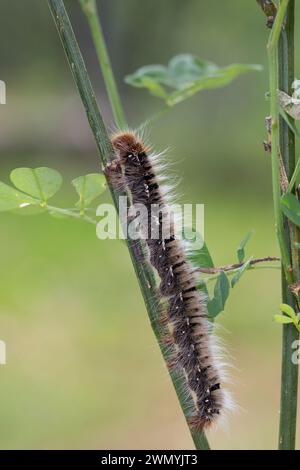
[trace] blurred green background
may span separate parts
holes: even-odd
[[[192,449],[193,445],[149,324],[127,251],[121,241],[98,241],[94,228],[81,222],[53,219],[46,215],[31,217],[0,214],[0,338],[7,343],[7,365],[0,368],[0,448],[5,449],[65,449],[69,448],[132,449]],[[192,53],[221,65],[237,62],[264,64],[264,71],[243,76],[225,88],[199,94],[174,109],[149,128],[150,139],[159,150],[170,146],[169,160],[177,163],[174,170],[180,177],[180,201],[205,203],[205,236],[216,264],[234,263],[236,246],[248,230],[254,228],[255,233],[247,248],[247,255],[264,256],[278,254],[273,221],[270,176],[270,158],[263,151],[262,142],[265,137],[264,120],[269,108],[264,96],[267,89],[265,18],[253,0],[189,0],[154,0],[150,2],[134,0],[103,0],[98,2],[110,54],[130,124],[136,126],[161,107],[159,100],[124,84],[123,77],[146,63],[165,63],[177,53]],[[99,170],[99,160],[80,100],[75,89],[46,1],[32,0],[2,0],[0,8],[0,78],[7,83],[7,105],[1,106],[0,143],[0,180],[9,182],[9,171],[18,166],[50,166],[63,172],[66,184],[55,201],[67,207],[76,200],[69,182],[73,177]],[[280,271],[264,269],[246,273],[232,292],[224,313],[217,318],[233,364],[231,389],[240,407],[222,428],[209,432],[212,447],[231,449],[276,448],[279,413],[280,327],[271,321],[280,301]],[[89,33],[76,0],[68,0],[67,5],[109,128],[113,129],[112,119]]]

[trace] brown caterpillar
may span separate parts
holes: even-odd
[[[126,185],[132,196],[132,204],[142,204],[147,207],[148,227],[158,226],[159,236],[155,239],[151,238],[150,231],[145,238],[149,249],[150,261],[157,271],[160,278],[160,292],[162,297],[167,305],[167,312],[166,317],[161,319],[163,323],[167,325],[169,331],[166,343],[171,345],[173,357],[168,366],[172,368],[178,368],[186,377],[188,383],[189,393],[193,400],[196,411],[192,413],[189,419],[192,427],[198,430],[202,430],[215,422],[217,417],[222,413],[227,403],[226,393],[221,386],[220,372],[215,355],[215,347],[211,324],[207,319],[205,301],[202,294],[197,290],[195,277],[193,268],[187,258],[184,246],[181,240],[176,238],[175,225],[170,216],[168,207],[157,174],[154,162],[154,155],[150,154],[150,149],[132,132],[114,134],[112,141],[115,152],[115,159],[106,167],[105,172],[112,184],[121,187]],[[168,221],[168,235],[166,239],[162,229],[163,222]],[[155,204],[160,210],[153,215],[151,209]]]

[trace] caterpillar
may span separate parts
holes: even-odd
[[[168,368],[177,368],[185,375],[189,394],[193,399],[194,409],[189,418],[189,424],[193,429],[201,431],[213,424],[229,404],[228,393],[221,387],[222,375],[215,352],[216,346],[211,323],[207,320],[206,301],[203,294],[199,292],[193,267],[188,260],[184,244],[176,235],[176,226],[170,212],[163,188],[158,175],[155,154],[151,153],[151,149],[133,132],[121,132],[112,136],[112,143],[114,151],[114,158],[106,167],[104,172],[112,184],[121,188],[126,187],[130,192],[133,205],[142,204],[147,207],[148,227],[158,226],[159,237],[153,239],[150,234],[149,227],[146,237],[149,253],[149,261],[156,270],[160,279],[159,291],[166,306],[166,313],[161,315],[161,323],[167,326],[168,333],[165,340],[167,344],[171,345],[172,357],[168,364]],[[152,212],[152,206],[158,207],[159,211]],[[162,225],[167,223],[167,236]]]

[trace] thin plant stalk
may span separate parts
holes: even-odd
[[[82,9],[87,19],[93,40],[99,62],[102,72],[115,122],[118,128],[123,129],[126,127],[126,120],[124,110],[122,106],[111,64],[110,58],[107,49],[100,20],[99,17],[97,7],[96,0],[79,0]]]
[[[95,95],[78,45],[67,13],[64,4],[63,0],[47,0],[51,11],[76,84],[86,111],[87,117],[98,148],[102,165],[104,165],[109,161],[113,154],[113,150],[111,144],[100,110],[96,101]],[[157,295],[154,272],[149,263],[139,257],[143,252],[143,248],[136,240],[133,244],[130,240],[126,240],[131,258],[139,283],[152,327],[157,339],[165,361],[169,361],[168,353],[161,340],[161,328],[159,324],[159,299]],[[187,418],[194,405],[191,397],[186,397],[186,382],[182,375],[175,371],[170,373],[179,401],[185,416]],[[209,445],[204,433],[190,430],[196,448],[200,450],[209,450]],[[110,186],[112,197],[117,210],[118,210],[118,198],[119,194],[116,189]]]
[[[289,284],[292,283],[293,278],[291,271],[291,266],[288,246],[285,237],[283,215],[280,202],[281,198],[280,179],[279,158],[279,110],[277,98],[278,82],[278,45],[282,27],[286,12],[289,0],[283,0],[279,7],[273,27],[271,31],[267,47],[268,54],[269,72],[270,101],[271,123],[271,154],[272,176],[272,183],[275,223],[277,235],[281,253],[282,263],[285,275]]]
[[[277,97],[277,91],[279,86],[290,92],[291,77],[294,73],[293,68],[293,42],[294,1],[281,0],[270,35],[267,47],[268,51],[271,121],[271,153],[273,197],[276,229],[281,253],[282,265],[282,275],[283,301],[296,308],[295,298],[289,290],[294,281],[299,282],[299,264],[298,253],[295,249],[295,230],[291,223],[287,223],[283,215],[281,208],[280,155],[289,179],[292,175],[295,167],[295,153],[294,140],[291,136],[290,131],[283,121],[279,119],[279,109]],[[280,449],[295,449],[297,401],[297,379],[298,374],[297,365],[292,363],[292,343],[299,335],[294,325],[283,325],[283,332],[281,390],[279,444]],[[285,18],[286,22],[284,27]]]
[[[86,17],[93,41],[104,80],[115,122],[115,123],[119,129],[123,129],[127,127],[127,124],[125,115],[112,67],[103,32],[99,11],[96,0],[79,0],[82,10]],[[152,123],[156,121],[160,117],[171,109],[169,105],[165,106],[149,118],[143,123],[138,126],[137,131],[142,131]]]
[[[81,214],[73,209],[68,209],[55,207],[50,205],[46,204],[45,208],[50,212],[59,216],[63,216],[78,219],[96,225],[97,221],[95,219],[84,214]]]
[[[246,271],[255,271],[265,269],[271,269],[280,270],[282,266],[278,265],[264,265],[260,266],[249,266]],[[217,274],[215,274],[208,277],[202,277],[200,281],[200,283],[210,283],[219,278],[220,272]],[[226,271],[226,275],[230,277],[237,273],[240,269],[241,268],[236,268],[229,271]]]
[[[298,370],[298,365],[293,363],[291,359],[293,349],[293,345],[299,338],[299,333],[293,324],[283,325],[282,340],[281,394],[279,437],[279,450],[290,450],[295,448],[296,434],[297,412]],[[295,4],[294,0],[290,0],[287,10],[285,26],[282,30],[279,44],[278,55],[279,89],[289,94],[293,93],[291,85],[294,80],[294,16]],[[295,169],[299,164],[299,159],[296,166],[295,155],[295,136],[292,130],[288,126],[286,122],[281,118],[279,122],[280,148],[283,163],[289,182],[288,191],[294,191],[296,178],[292,176],[296,174]],[[298,283],[300,279],[299,272],[299,256],[298,249],[295,242],[299,241],[299,235],[298,228],[285,219],[284,222],[286,239],[289,243],[294,277],[294,281]],[[298,309],[297,300],[290,290],[285,278],[283,276],[282,283],[282,292],[284,302],[289,304],[297,311]]]

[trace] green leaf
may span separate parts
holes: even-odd
[[[72,183],[80,197],[80,198],[76,205],[83,211],[87,207],[101,194],[105,191],[106,187],[105,178],[103,174],[94,173],[96,174],[90,174],[83,176],[78,177],[72,181]]]
[[[286,304],[280,304],[280,310],[286,314],[284,315],[276,315],[274,316],[274,320],[279,323],[286,324],[293,323],[296,329],[300,332],[300,313],[296,313],[292,307],[290,305]]]
[[[203,238],[200,233],[192,229],[191,230],[187,227],[184,227],[183,232],[183,236],[187,242],[189,243],[188,257],[192,264],[197,268],[213,268],[214,264],[206,243],[204,242]],[[196,237],[196,243],[189,242],[191,241],[185,238],[184,236],[187,232],[189,235],[189,229],[191,232],[191,236]],[[194,248],[195,244],[201,247],[197,249]]]
[[[45,202],[55,194],[60,189],[62,182],[62,178],[59,172],[53,169],[44,167],[34,169],[30,168],[18,168],[13,170],[10,175],[10,179],[17,188],[44,202]]]
[[[207,305],[208,311],[209,316],[214,318],[221,312],[224,310],[225,304],[229,294],[230,287],[228,279],[225,273],[222,271],[218,277],[214,289],[214,297],[208,301]]]
[[[300,204],[296,196],[290,193],[287,193],[281,197],[281,207],[283,212],[295,225],[300,226]]]
[[[280,107],[279,109],[281,117],[282,117],[290,129],[295,135],[295,136],[300,137],[300,133],[296,125],[294,120],[292,120],[284,110]]]
[[[207,76],[205,75],[191,83],[181,90],[173,93],[168,97],[167,104],[171,106],[175,105],[192,96],[196,93],[202,90],[207,89],[214,89],[222,87],[228,84],[240,75],[250,71],[257,71],[262,69],[256,65],[234,64],[227,67],[219,68],[212,73]]]
[[[125,82],[130,85],[135,87],[142,88],[147,88],[151,94],[155,96],[160,98],[167,99],[167,94],[163,87],[159,84],[167,84],[167,68],[161,65],[149,65],[143,67],[139,69],[134,73],[125,77]]]
[[[169,63],[167,71],[167,78],[165,82],[170,86],[178,90],[185,88],[196,81],[201,77],[209,76],[213,74],[218,70],[218,66],[211,62],[199,59],[199,58],[190,54],[181,54],[172,58]]]
[[[249,260],[242,265],[233,277],[231,281],[231,287],[233,288],[239,280],[243,274],[248,268],[249,267],[251,262],[251,257]]]
[[[288,324],[293,323],[293,320],[289,317],[277,314],[275,315],[274,316],[274,321],[277,323],[284,324]]]
[[[201,249],[193,251],[189,257],[189,258],[195,267],[202,268],[213,268],[214,264],[206,243],[204,241],[204,243]]]
[[[243,263],[245,258],[245,247],[248,242],[252,236],[254,232],[254,230],[250,230],[246,235],[241,241],[237,249],[237,255],[239,263]]]
[[[5,211],[9,211],[25,207],[31,205],[37,205],[41,202],[29,196],[2,182],[0,182],[0,212]]]
[[[282,303],[281,305],[280,303],[280,310],[290,317],[291,318],[297,322],[297,316],[294,310],[290,305]]]
[[[131,86],[148,89],[151,94],[163,99],[170,107],[190,97],[201,90],[221,87],[226,85],[240,75],[248,72],[262,70],[261,66],[244,64],[233,64],[226,67],[219,67],[215,64],[211,62],[203,60],[191,54],[182,54],[172,58],[167,67],[159,64],[144,66],[132,74],[125,77],[125,82]]]

